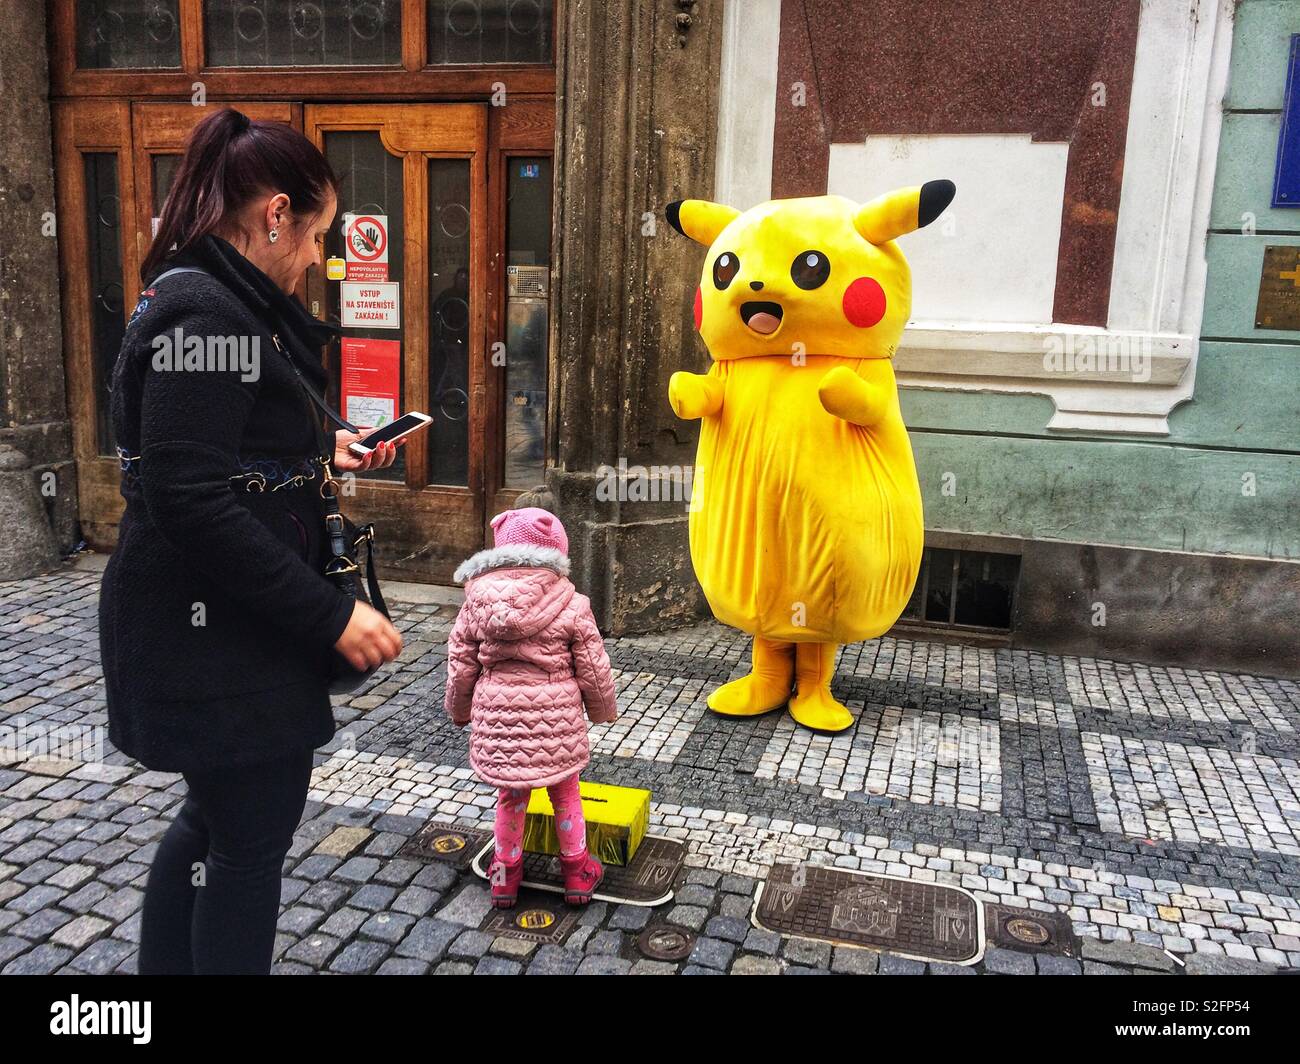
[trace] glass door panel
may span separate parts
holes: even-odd
[[[324,152],[341,181],[337,220],[326,240],[326,256],[346,260],[349,219],[356,220],[353,239],[377,244],[381,224],[387,266],[382,284],[399,283],[397,328],[347,325],[342,338],[331,343],[328,350],[331,397],[344,416],[359,426],[376,427],[400,415],[406,377],[401,353],[405,345],[405,307],[401,306],[401,293],[408,291],[404,282],[405,220],[404,157],[387,151],[378,132],[341,130],[324,133]],[[327,285],[326,318],[336,325],[343,321],[342,293],[354,290],[353,283]],[[407,451],[402,447],[392,467],[358,476],[402,483],[407,480]]]
[[[381,533],[379,556],[387,569],[419,578],[445,580],[462,557],[482,544],[488,432],[483,282],[486,275],[486,108],[476,104],[321,104],[304,108],[305,129],[326,154],[342,181],[339,216],[326,242],[333,272],[310,270],[309,303],[313,312],[341,326],[342,336],[330,349],[331,388],[344,413],[358,425],[416,410],[430,414],[431,427],[407,439],[395,467],[357,477],[355,495],[345,505],[358,522],[374,521]]]

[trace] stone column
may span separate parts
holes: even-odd
[[[558,37],[556,242],[557,367],[551,413],[555,450],[547,481],[569,528],[575,582],[591,598],[603,631],[614,635],[692,622],[705,608],[687,552],[688,480],[699,424],[676,420],[665,397],[669,377],[676,369],[704,370],[708,356],[692,329],[692,301],[700,270],[700,249],[671,229],[661,213],[667,201],[712,197],[723,18],[722,0],[567,0]],[[601,476],[601,467],[627,471],[623,476]]]
[[[0,443],[9,445],[27,457],[47,519],[52,522],[58,543],[68,549],[78,540],[76,486],[64,376],[49,91],[47,35],[44,3],[7,4],[5,30],[0,39]],[[1,499],[0,512],[34,520],[43,513],[13,499]],[[24,538],[45,542],[50,530],[8,527],[2,539]],[[23,478],[0,477],[0,494]],[[20,464],[11,457],[5,464],[12,475]]]

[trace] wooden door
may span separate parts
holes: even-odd
[[[330,161],[342,181],[338,218],[327,239],[326,256],[350,261],[346,246],[354,225],[367,255],[382,246],[384,263],[352,262],[347,279],[331,280],[322,269],[309,271],[308,298],[312,312],[343,327],[343,337],[328,349],[332,398],[346,416],[359,423],[421,410],[435,419],[429,429],[409,439],[392,468],[358,477],[344,506],[357,521],[375,521],[381,538],[380,557],[388,573],[446,582],[457,563],[482,545],[490,454],[497,450],[499,412],[489,400],[486,352],[487,204],[487,116],[484,104],[309,104],[304,110],[304,129]],[[358,314],[357,307],[371,307],[371,292],[386,309]]]

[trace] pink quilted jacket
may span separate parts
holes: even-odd
[[[498,787],[543,787],[581,770],[590,761],[585,715],[597,724],[614,720],[618,714],[609,660],[587,598],[578,593],[568,578],[568,558],[558,550],[527,545],[509,545],[481,551],[462,564],[455,574],[456,581],[466,581],[465,598],[450,638],[445,706],[452,719],[461,726],[472,721],[470,759],[475,772],[485,782]]]

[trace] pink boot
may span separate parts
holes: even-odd
[[[585,905],[589,903],[596,888],[604,878],[603,866],[585,848],[581,853],[571,856],[560,855],[560,861],[564,876],[566,903],[573,905]]]
[[[515,907],[523,872],[523,857],[510,864],[495,856],[489,867],[488,876],[491,887],[491,899],[493,907],[499,909],[509,909]]]

